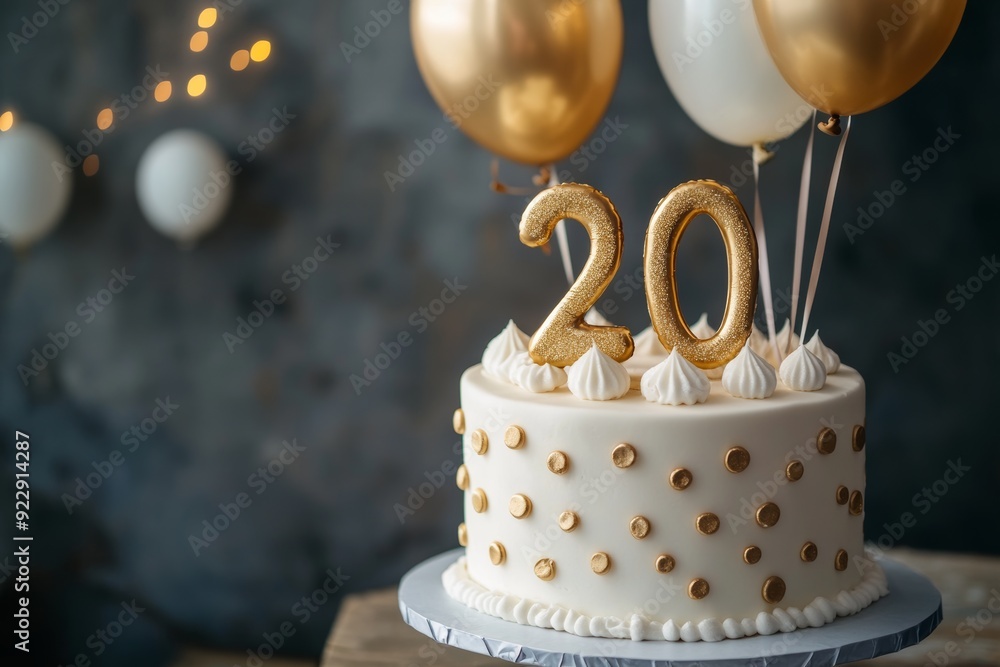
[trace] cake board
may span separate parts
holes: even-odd
[[[548,667],[576,666],[583,667],[822,667],[848,663],[892,653],[921,642],[940,624],[942,617],[941,596],[932,583],[922,575],[891,559],[881,559],[891,593],[855,615],[840,618],[822,627],[718,642],[696,642],[640,641],[577,636],[564,632],[521,625],[475,611],[447,595],[441,582],[442,572],[462,555],[465,549],[455,549],[426,560],[404,576],[399,587],[399,607],[405,623],[440,643],[513,662]]]

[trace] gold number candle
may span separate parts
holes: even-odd
[[[644,251],[645,288],[652,326],[666,349],[676,348],[689,361],[703,369],[716,368],[733,359],[742,348],[751,332],[756,301],[758,276],[756,239],[745,211],[735,194],[728,188],[713,181],[703,180],[689,182],[676,187],[657,205],[648,226]],[[711,338],[699,339],[691,331],[680,310],[675,275],[677,250],[681,237],[691,221],[701,213],[708,214],[720,229],[726,246],[728,269],[727,298],[723,320],[717,332]]]
[[[625,326],[594,326],[583,321],[584,315],[597,301],[611,282],[620,264],[623,234],[621,220],[612,202],[599,191],[587,185],[568,183],[552,187],[538,194],[522,214],[519,230],[521,242],[531,247],[540,247],[548,243],[560,219],[577,220],[588,232],[591,245],[588,259],[574,284],[532,337],[529,346],[529,353],[534,361],[562,367],[572,364],[595,344],[601,351],[618,361],[624,361],[632,355],[634,348],[633,337]]]

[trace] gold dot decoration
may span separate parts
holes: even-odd
[[[506,561],[506,550],[502,543],[495,541],[490,544],[488,549],[490,561],[495,565],[499,566]]]
[[[693,476],[691,472],[684,468],[677,468],[671,472],[668,479],[670,486],[676,490],[684,490],[690,486],[693,480]]]
[[[476,429],[471,435],[471,445],[474,451],[479,455],[483,455],[487,452],[489,444],[488,434],[482,429]]]
[[[636,450],[632,445],[625,443],[621,443],[614,448],[612,452],[612,460],[615,466],[619,468],[628,468],[634,464],[636,457]]]
[[[860,515],[863,511],[864,506],[863,495],[860,491],[856,490],[850,493],[848,504],[849,514],[856,516]]]
[[[464,547],[468,545],[468,537],[466,524],[464,522],[459,524],[457,531],[458,542],[460,546]]]
[[[849,501],[849,491],[846,486],[841,485],[837,487],[835,496],[837,504],[842,505],[846,505]]]
[[[804,470],[804,465],[799,460],[794,460],[787,464],[785,471],[786,478],[790,481],[794,482],[799,480],[803,476]]]
[[[772,576],[766,579],[762,587],[761,596],[767,604],[777,604],[783,599],[786,592],[786,584],[780,577]]]
[[[800,559],[805,562],[812,562],[816,560],[818,556],[818,549],[817,545],[811,542],[806,542],[800,550]]]
[[[664,573],[668,573],[672,571],[676,564],[675,559],[671,556],[667,554],[662,554],[657,556],[654,562],[654,566],[657,572]]]
[[[648,519],[642,516],[636,516],[630,521],[629,528],[630,532],[635,539],[643,539],[650,533],[650,523]]]
[[[536,562],[533,569],[536,576],[543,581],[550,581],[556,577],[556,564],[551,558],[542,558]]]
[[[740,473],[747,469],[750,463],[750,454],[743,446],[735,446],[727,451],[724,462],[727,470],[732,473]]]
[[[762,552],[758,546],[751,545],[746,548],[743,553],[743,559],[745,563],[752,565],[757,563],[761,560]]]
[[[694,600],[699,600],[704,598],[710,593],[710,587],[708,581],[702,578],[696,578],[691,581],[688,587],[688,596]]]
[[[718,531],[720,525],[720,521],[717,515],[713,513],[703,513],[697,517],[695,522],[696,528],[699,532],[705,535],[711,535]]]
[[[843,571],[847,569],[849,558],[847,552],[843,549],[837,550],[834,560],[834,566],[837,571]]]
[[[558,521],[559,527],[565,532],[571,532],[577,528],[580,521],[579,517],[575,512],[569,511],[565,511],[560,514]]]
[[[757,509],[756,516],[756,523],[763,528],[768,528],[777,524],[780,517],[780,509],[777,504],[770,502],[766,502]]]
[[[837,437],[835,432],[829,427],[823,427],[820,431],[817,437],[817,448],[820,453],[826,455],[833,453],[835,450],[837,442]]]
[[[465,433],[465,417],[463,409],[459,408],[454,411],[453,418],[453,428],[455,433],[460,435]]]
[[[505,430],[504,437],[504,442],[507,447],[511,449],[517,449],[524,446],[526,438],[524,429],[522,427],[515,425],[511,425]]]
[[[466,468],[465,464],[461,464],[456,473],[456,486],[461,490],[468,490],[470,484],[470,480],[467,468]]]
[[[482,488],[477,488],[471,492],[471,503],[475,512],[480,513],[485,512],[488,506],[487,496]]]
[[[866,442],[866,431],[864,425],[855,425],[852,432],[852,447],[853,451],[858,452],[862,451],[864,449]]]
[[[569,458],[564,452],[556,450],[552,452],[548,455],[546,463],[549,470],[555,474],[563,474],[567,472],[569,468]]]
[[[529,516],[532,510],[532,504],[530,499],[524,494],[514,494],[509,501],[509,510],[512,516],[519,519]]]
[[[591,568],[594,573],[601,575],[607,573],[611,567],[611,558],[606,552],[597,552],[592,555],[590,562]]]

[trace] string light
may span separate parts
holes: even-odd
[[[217,17],[217,9],[210,7],[203,10],[199,15],[197,23],[199,27],[204,29],[211,28],[216,23]]]
[[[193,33],[190,42],[190,50],[193,52],[201,52],[207,47],[209,39],[208,33],[203,30]]]
[[[106,130],[112,125],[114,118],[113,111],[109,108],[104,108],[98,113],[96,123],[99,130]]]
[[[205,74],[197,74],[190,79],[187,85],[187,91],[190,97],[197,97],[203,94],[207,87],[207,80]]]
[[[153,95],[155,100],[162,103],[168,100],[172,93],[172,85],[170,81],[162,81],[155,87]]]
[[[250,58],[256,62],[262,62],[269,57],[271,50],[271,45],[269,41],[265,40],[259,40],[253,44],[250,50]]]
[[[100,165],[100,160],[97,154],[91,154],[85,158],[82,167],[84,175],[88,177],[94,176],[98,172]]]
[[[14,117],[13,112],[8,110],[0,114],[0,132],[5,132],[11,129],[13,125],[14,121]]]
[[[230,66],[233,71],[242,71],[248,66],[250,59],[250,52],[244,48],[235,52],[231,57]]]

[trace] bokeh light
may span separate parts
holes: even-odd
[[[269,41],[265,40],[259,40],[253,44],[250,50],[250,58],[256,62],[262,62],[267,59],[271,51],[271,45]]]
[[[210,7],[203,10],[199,15],[197,23],[200,28],[206,29],[211,27],[216,23],[217,17],[217,9]]]
[[[235,71],[242,71],[248,66],[250,59],[250,53],[247,49],[242,49],[237,51],[232,55],[230,63],[231,68]]]
[[[91,154],[84,159],[82,169],[85,176],[89,177],[93,176],[98,172],[100,165],[100,158],[95,154]]]
[[[192,76],[187,85],[187,91],[190,97],[197,97],[203,94],[207,87],[207,80],[205,74],[199,74]]]
[[[99,130],[106,130],[113,124],[114,116],[112,109],[108,108],[104,108],[98,113],[96,123]]]
[[[201,52],[207,47],[209,39],[208,33],[203,30],[193,33],[190,42],[190,50],[193,52]]]
[[[14,117],[13,112],[8,110],[0,114],[0,132],[5,132],[9,130],[13,125],[14,121]]]
[[[172,85],[170,81],[162,81],[154,88],[154,99],[158,102],[164,102],[168,100],[172,93]]]

